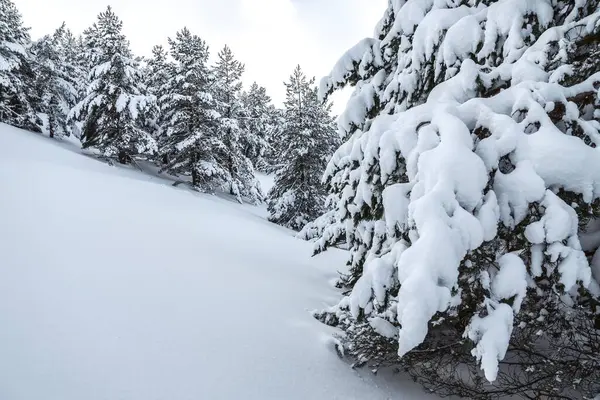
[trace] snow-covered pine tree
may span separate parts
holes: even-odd
[[[128,42],[122,32],[122,22],[109,6],[106,11],[99,14],[97,22],[85,32],[88,58],[94,66],[89,73],[90,84],[88,88],[86,97],[71,110],[69,120],[83,122],[82,137],[83,148],[96,148],[106,157],[117,157],[120,163],[129,163],[134,155],[147,154],[154,154],[157,150],[156,142],[144,128],[140,115],[146,115],[156,108],[155,97],[143,94],[141,90],[141,78],[138,66],[132,56]]]
[[[343,56],[330,75],[321,82],[322,96],[349,84],[356,88],[339,125],[346,142],[337,150],[325,173],[336,208],[305,229],[305,237],[318,232],[317,252],[342,243],[351,248],[350,271],[340,282],[350,292],[338,305],[317,315],[323,321],[343,327],[347,334],[343,343],[359,364],[400,365],[432,391],[484,399],[510,394],[531,398],[590,398],[600,392],[600,333],[599,302],[600,258],[598,234],[600,210],[600,99],[600,1],[567,0],[467,0],[463,1],[391,0],[373,38],[363,40]]]
[[[281,155],[287,146],[284,133],[285,129],[285,112],[284,108],[274,107],[270,109],[269,118],[269,134],[267,138],[267,144],[268,144],[266,153],[264,157],[267,165],[267,172],[272,173],[282,166]]]
[[[88,72],[91,68],[87,59],[87,52],[84,42],[83,35],[75,36],[70,29],[69,30],[63,22],[63,26],[54,33],[55,41],[59,53],[62,58],[61,68],[73,83],[77,92],[77,97],[78,101],[85,97],[88,84]]]
[[[330,114],[331,104],[320,103],[313,78],[309,80],[298,65],[286,84],[285,119],[283,138],[286,147],[280,157],[283,165],[276,171],[275,184],[268,195],[269,220],[295,230],[299,230],[322,213],[325,208],[326,189],[321,180],[327,163],[338,143],[333,119]]]
[[[162,110],[162,95],[167,88],[167,85],[173,72],[173,67],[172,63],[168,61],[168,54],[163,46],[157,45],[152,48],[152,55],[148,60],[143,72],[145,89],[146,93],[155,96],[157,99],[158,110]],[[158,138],[161,134],[161,126],[163,123],[160,111],[154,118],[149,120],[148,124],[151,129],[154,136]]]
[[[274,128],[274,107],[271,103],[271,99],[268,95],[265,88],[254,82],[250,87],[248,91],[243,93],[241,97],[244,113],[244,118],[240,121],[242,129],[244,132],[241,138],[243,147],[243,152],[251,161],[256,169],[263,171],[268,169],[267,155],[270,151],[269,146],[269,141]]]
[[[212,88],[213,96],[216,101],[218,111],[220,115],[218,132],[225,147],[215,154],[227,171],[227,184],[230,194],[235,196],[240,200],[245,197],[254,203],[263,197],[258,182],[255,177],[252,163],[244,153],[245,136],[249,133],[242,129],[240,119],[244,118],[244,108],[241,99],[242,84],[241,79],[245,68],[243,64],[237,60],[229,47],[226,44],[217,56],[217,62],[213,69],[214,83]]]
[[[168,60],[168,53],[162,45],[157,45],[152,48],[152,56],[147,60],[147,64],[145,70],[145,82],[148,92],[158,97],[159,93],[169,80],[171,71],[173,67]]]
[[[161,97],[163,126],[159,143],[161,160],[163,165],[162,170],[170,173],[192,176],[192,186],[207,191],[223,188],[227,181],[228,171],[217,156],[221,152],[225,151],[226,147],[218,131],[220,115],[216,110],[216,102],[211,93],[211,77],[208,65],[209,51],[207,44],[199,37],[185,28],[176,33],[175,39],[169,38],[171,56],[175,62],[172,74]]]
[[[77,88],[80,99],[87,95],[89,72],[93,67],[91,59],[91,54],[90,48],[86,43],[86,35],[82,34],[75,37],[67,35],[65,45],[66,58],[69,65],[73,65],[77,71],[73,74],[77,80]]]
[[[62,39],[61,50],[65,63],[62,65],[75,88],[77,96],[76,104],[87,96],[87,90],[89,86],[88,76],[92,66],[89,58],[90,54],[86,45],[83,35],[74,36],[71,31],[67,29]],[[69,121],[68,126],[72,134],[78,138],[81,138],[83,125],[80,121]]]
[[[0,121],[22,128],[35,131],[40,131],[41,121],[37,116],[34,110],[38,102],[34,87],[34,76],[28,51],[30,40],[28,29],[23,26],[21,14],[11,0],[0,0]]]
[[[69,76],[75,83],[79,100],[85,96],[87,87],[88,70],[89,70],[84,62],[86,54],[82,35],[76,36],[68,29],[67,29],[61,38],[60,43],[61,50],[65,61],[65,68]]]
[[[77,66],[70,63],[68,44],[73,37],[64,23],[51,35],[46,35],[32,45],[31,52],[34,60],[33,65],[36,91],[40,100],[39,111],[46,116],[45,128],[51,138],[69,136],[71,130],[66,121],[69,111],[77,104],[78,98],[77,84],[81,74],[80,70]]]

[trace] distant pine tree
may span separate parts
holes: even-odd
[[[93,67],[89,58],[91,54],[88,50],[85,40],[85,36],[81,34],[76,37],[67,35],[65,45],[66,58],[69,65],[73,65],[77,70],[72,74],[76,79],[76,87],[78,92],[78,96],[81,101],[87,94],[87,90],[89,82],[89,72]]]
[[[158,97],[161,90],[163,90],[166,84],[169,80],[172,72],[173,66],[168,60],[168,53],[162,45],[157,45],[152,48],[152,56],[147,60],[147,64],[145,70],[145,78],[144,82],[147,88],[148,92]]]
[[[29,31],[23,25],[20,13],[11,0],[0,0],[0,122],[4,122],[14,126],[35,131],[40,131],[42,122],[35,113],[35,108],[39,100],[36,95],[34,84],[35,79],[29,55],[27,49],[30,43]]]
[[[267,137],[267,145],[264,157],[266,165],[266,172],[272,173],[282,166],[282,162],[281,155],[287,147],[284,134],[285,128],[285,111],[283,108],[273,107],[269,110],[268,117],[269,133]]]
[[[337,144],[334,121],[330,114],[330,106],[322,104],[318,99],[317,90],[314,86],[314,78],[309,80],[298,66],[286,84],[285,118],[283,134],[283,142],[286,146],[280,157],[282,165],[276,172],[275,185],[268,194],[268,209],[270,213],[270,221],[299,231],[308,223],[324,212],[327,192],[321,181],[326,166]]]
[[[64,61],[62,68],[69,78],[69,83],[73,84],[76,94],[76,100],[75,104],[77,104],[87,96],[87,90],[89,86],[89,72],[91,69],[89,57],[90,54],[86,47],[83,35],[74,36],[68,28],[59,40],[60,53],[63,57]],[[83,122],[72,120],[67,123],[68,128],[72,134],[78,138],[82,137]]]
[[[164,99],[162,97],[163,93],[167,90],[167,84],[172,76],[174,67],[172,63],[168,61],[168,53],[162,46],[158,45],[153,47],[152,52],[152,56],[147,60],[147,64],[143,70],[143,79],[146,93],[157,98],[157,103],[159,111],[155,116],[147,121],[148,127],[152,132],[154,137],[158,138],[161,134],[161,127],[164,123],[162,116],[162,112]]]
[[[270,146],[269,141],[275,129],[275,108],[271,103],[271,99],[267,94],[266,89],[254,82],[248,91],[242,94],[241,99],[243,107],[244,117],[240,122],[243,132],[241,139],[244,153],[251,161],[256,170],[267,171],[269,165],[267,160],[270,150]]]
[[[70,114],[70,120],[83,122],[82,139],[84,148],[97,148],[104,156],[117,158],[122,163],[129,163],[134,155],[155,153],[157,149],[156,142],[143,127],[144,123],[140,115],[147,115],[156,106],[154,97],[143,94],[139,67],[132,56],[128,42],[122,32],[122,23],[109,6],[106,11],[100,14],[96,23],[84,33],[88,60],[94,65],[89,74],[90,84],[85,98],[73,108]]]
[[[202,190],[211,191],[224,187],[228,176],[227,166],[222,164],[219,154],[227,149],[218,133],[220,114],[216,110],[216,101],[211,93],[211,77],[208,65],[209,51],[208,47],[202,39],[185,28],[176,33],[175,39],[169,39],[171,55],[175,62],[172,73],[160,97],[162,116],[161,136],[159,140],[162,170],[174,174],[181,174],[191,176],[193,186]]]
[[[34,59],[33,66],[36,82],[35,87],[40,100],[39,111],[46,116],[46,130],[50,137],[70,136],[71,128],[67,123],[67,117],[70,110],[78,102],[78,94],[77,85],[81,77],[81,73],[77,66],[72,64],[69,58],[69,45],[72,35],[63,23],[52,35],[47,35],[33,44],[31,51]]]
[[[225,146],[215,154],[227,171],[227,184],[230,194],[238,197],[238,199],[246,198],[251,201],[256,201],[262,198],[259,184],[254,175],[254,169],[252,163],[244,153],[244,142],[248,133],[242,129],[241,120],[244,116],[244,108],[241,99],[241,93],[242,85],[241,78],[244,71],[244,65],[236,60],[230,48],[226,45],[218,54],[217,62],[213,69],[214,82],[212,92],[217,104],[217,110],[221,116],[217,132]]]

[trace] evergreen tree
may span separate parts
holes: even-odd
[[[171,71],[173,67],[168,60],[168,54],[162,45],[157,45],[152,48],[152,57],[147,61],[147,65],[145,71],[145,82],[148,92],[158,97],[160,92],[169,80]]]
[[[97,22],[85,32],[85,42],[87,46],[87,57],[94,65],[89,74],[90,84],[85,98],[72,109],[69,119],[83,123],[82,138],[84,148],[96,148],[106,157],[117,157],[120,163],[129,163],[134,155],[143,154],[153,154],[157,149],[155,140],[144,130],[141,115],[146,115],[156,106],[154,97],[142,94],[141,88],[141,78],[138,66],[132,57],[128,42],[122,32],[122,23],[109,6],[106,11],[99,14]]]
[[[226,45],[218,54],[218,59],[213,71],[215,81],[213,87],[213,95],[216,101],[217,109],[221,116],[219,123],[218,132],[225,147],[221,149],[215,155],[227,171],[227,177],[230,194],[236,196],[240,199],[244,197],[252,201],[257,201],[262,197],[258,183],[255,177],[252,163],[244,153],[244,143],[247,139],[249,132],[242,129],[240,119],[244,117],[244,110],[241,95],[242,84],[241,79],[244,69],[244,65],[236,60],[230,48]]]
[[[63,23],[62,27],[57,30],[54,34],[54,42],[57,48],[58,52],[62,59],[60,67],[75,87],[78,102],[85,96],[88,84],[88,72],[91,68],[87,59],[87,53],[82,34],[76,37],[69,28]]]
[[[0,121],[22,128],[40,132],[41,123],[34,110],[38,100],[35,95],[34,82],[34,76],[28,51],[30,40],[28,30],[23,25],[20,13],[11,0],[0,0]]]
[[[333,120],[330,114],[331,105],[324,105],[319,101],[313,78],[309,80],[298,65],[286,86],[285,119],[283,136],[286,147],[281,156],[283,164],[276,172],[275,185],[269,193],[268,209],[270,213],[269,220],[292,229],[299,230],[322,213],[325,208],[326,188],[320,181],[326,165],[336,145],[336,138]]]
[[[153,47],[152,52],[152,56],[147,62],[144,72],[144,82],[146,93],[151,95],[157,98],[157,104],[160,111],[163,107],[163,100],[162,95],[167,89],[167,85],[173,73],[173,67],[172,63],[168,61],[168,53],[162,46],[158,45]],[[162,119],[162,114],[159,112],[154,119],[148,121],[148,125],[156,137],[161,136],[161,126],[164,122]]]
[[[267,165],[267,169],[266,172],[273,173],[283,165],[281,155],[287,147],[287,143],[285,141],[285,110],[282,108],[272,107],[268,115],[269,121],[269,133],[267,137],[267,146],[264,158]]]
[[[274,131],[274,126],[275,108],[271,103],[271,99],[267,94],[266,89],[254,82],[251,86],[248,92],[243,93],[241,98],[244,112],[244,118],[240,121],[244,132],[241,138],[244,153],[251,161],[256,169],[264,171],[268,170],[268,162],[266,159],[270,151],[269,141]]]
[[[70,30],[67,30],[64,35],[61,41],[61,48],[65,63],[63,67],[75,89],[76,93],[76,105],[87,96],[87,91],[90,83],[88,79],[90,70],[92,69],[91,62],[89,58],[90,54],[86,46],[83,34],[75,37]],[[81,139],[83,127],[83,122],[72,120],[67,123],[69,130],[78,138]]]
[[[78,102],[78,91],[76,86],[81,73],[76,65],[71,64],[69,58],[69,46],[73,36],[63,23],[52,35],[47,35],[32,45],[31,51],[34,58],[33,68],[36,81],[36,88],[38,96],[41,101],[38,110],[46,116],[47,122],[45,127],[50,137],[58,137],[69,136],[71,130],[66,121],[69,111]]]
[[[443,395],[453,394],[484,399],[516,394],[526,398],[591,398],[600,391],[600,331],[599,302],[600,256],[596,257],[600,188],[599,126],[597,119],[600,60],[599,1],[447,1],[391,1],[374,38],[365,39],[347,53],[321,85],[323,96],[349,84],[356,88],[339,125],[345,143],[339,147],[327,169],[326,178],[337,207],[304,230],[305,237],[318,233],[317,251],[341,244],[351,249],[350,271],[339,283],[350,290],[340,304],[317,315],[322,321],[345,328],[344,348],[362,365],[400,365],[429,389]]]
[[[208,65],[209,49],[203,40],[185,28],[176,33],[175,39],[169,39],[171,55],[175,62],[172,75],[166,85],[161,97],[163,126],[160,141],[160,153],[163,165],[162,170],[175,174],[184,174],[192,177],[192,186],[209,191],[224,187],[228,174],[227,168],[222,164],[219,154],[227,149],[218,133],[220,115],[216,110],[216,102],[210,92],[211,78]]]

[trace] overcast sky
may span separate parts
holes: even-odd
[[[279,104],[285,95],[282,82],[288,79],[295,65],[300,64],[308,74],[319,78],[329,72],[331,68],[344,51],[366,36],[371,36],[377,22],[383,14],[388,0],[138,0],[13,0],[23,15],[25,24],[31,27],[31,34],[34,39],[54,31],[64,20],[72,31],[80,33],[94,22],[98,13],[103,11],[109,3],[124,22],[124,31],[131,43],[132,49],[139,55],[149,55],[153,44],[167,44],[166,38],[185,26],[208,42],[214,56],[225,43],[231,47],[239,60],[246,64],[245,83],[250,83],[255,80],[268,89],[271,95]],[[343,108],[341,97],[336,105],[335,112]]]

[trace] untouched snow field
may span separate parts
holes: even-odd
[[[368,370],[355,371],[336,356],[330,337],[333,331],[314,320],[308,311],[334,304],[341,295],[330,285],[345,257],[339,250],[310,259],[312,244],[295,239],[291,232],[268,223],[254,207],[169,186],[169,182],[129,169],[112,167],[78,153],[78,148],[0,124],[0,400],[133,400],[272,399],[422,399],[428,396],[399,376],[374,376]]]

